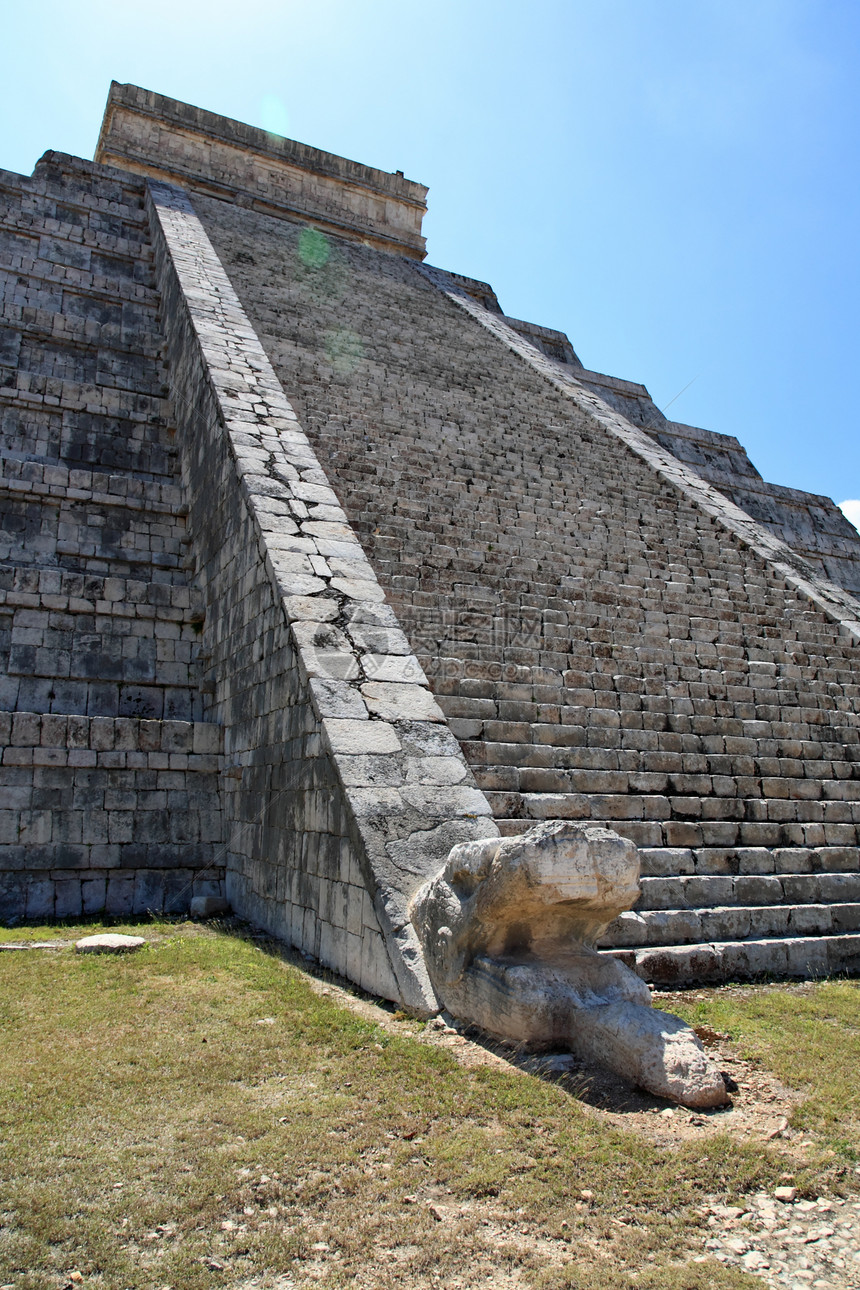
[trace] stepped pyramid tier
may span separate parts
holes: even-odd
[[[652,982],[853,970],[860,959],[860,536],[829,499],[765,483],[735,438],[666,420],[641,384],[586,370],[563,332],[505,316],[490,285],[423,264],[424,187],[129,86],[112,85],[95,163],[47,153],[30,179],[5,174],[1,252],[5,307],[0,386],[4,456],[2,721],[9,721],[2,767],[2,898],[7,918],[94,909],[169,907],[225,890],[235,909],[373,991],[426,1012],[439,1004],[410,911],[416,892],[442,870],[453,847],[526,832],[545,820],[590,821],[636,843],[642,871],[640,899],[603,932],[601,950]]]
[[[119,914],[187,908],[191,896],[220,896],[225,872],[219,785],[223,730],[210,721],[201,683],[202,602],[190,576],[193,560],[176,443],[176,420],[168,389],[143,180],[49,152],[29,179],[0,172],[0,279],[3,295],[0,352],[0,742],[0,908],[6,919],[70,917],[107,910]]]

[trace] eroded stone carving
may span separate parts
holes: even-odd
[[[537,1048],[567,1048],[581,1056],[599,1060],[654,1093],[696,1107],[720,1105],[727,1100],[724,1082],[692,1031],[677,1018],[652,1007],[649,987],[618,960],[598,953],[593,945],[616,915],[630,908],[638,897],[639,861],[635,845],[597,824],[557,821],[539,825],[521,836],[468,842],[453,847],[442,870],[419,890],[411,905],[412,921],[420,936],[433,986],[450,1012],[496,1035]]]

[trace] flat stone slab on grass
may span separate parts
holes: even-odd
[[[20,951],[34,949],[63,949],[69,942],[57,941],[30,941],[28,942],[0,942],[0,952],[5,951]]]
[[[145,938],[120,934],[107,933],[94,935],[82,938],[75,943],[75,950],[80,953],[125,953],[138,950],[146,943]]]

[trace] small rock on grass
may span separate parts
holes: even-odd
[[[107,933],[85,937],[77,941],[75,945],[76,951],[82,953],[125,953],[138,950],[146,943],[145,938],[113,933]]]

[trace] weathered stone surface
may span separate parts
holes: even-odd
[[[355,237],[389,250],[423,259],[424,245],[421,228],[427,190],[423,185],[274,135],[262,129],[226,119],[133,86],[113,82],[95,157],[105,164],[148,173],[192,188],[198,183],[208,192],[289,218],[312,219],[316,226]],[[309,253],[312,257],[316,243],[310,242]]]
[[[691,1106],[715,1106],[727,1101],[724,1083],[693,1033],[678,1019],[651,1008],[649,988],[624,965],[593,950],[594,943],[611,920],[636,899],[639,866],[635,846],[610,831],[594,824],[556,822],[537,826],[519,837],[461,844],[453,848],[441,872],[417,893],[411,909],[436,991],[452,1014],[506,1039],[551,1050],[567,1046],[581,1056],[599,1060],[648,1090]]]
[[[858,603],[838,588],[857,588],[860,541],[829,501],[763,483],[735,439],[666,421],[642,385],[585,370],[564,334],[505,316],[488,284],[418,266],[424,188],[130,87],[113,87],[99,152],[124,170],[47,153],[31,178],[1,174],[0,275],[3,329],[0,364],[0,916],[10,919],[187,909],[192,897],[232,898],[235,907],[368,987],[426,1010],[434,1004],[407,905],[456,840],[524,832],[535,819],[601,820],[642,848],[645,881],[637,909],[614,919],[601,943],[649,979],[850,970],[860,955]],[[187,190],[145,185],[156,173],[185,179]]]
[[[189,913],[191,917],[204,919],[218,916],[229,912],[229,904],[224,898],[209,896],[198,896],[191,899],[189,907]]]
[[[119,954],[132,952],[141,948],[146,944],[146,938],[114,933],[101,933],[82,938],[75,942],[75,948],[78,953]]]
[[[224,734],[206,710],[201,605],[188,562],[190,539],[162,346],[164,340],[140,179],[57,154],[46,154],[30,178],[0,173],[0,330],[8,340],[0,357],[0,919],[59,919],[106,911],[112,915],[185,910],[191,895],[223,893],[225,868],[219,775]]]

